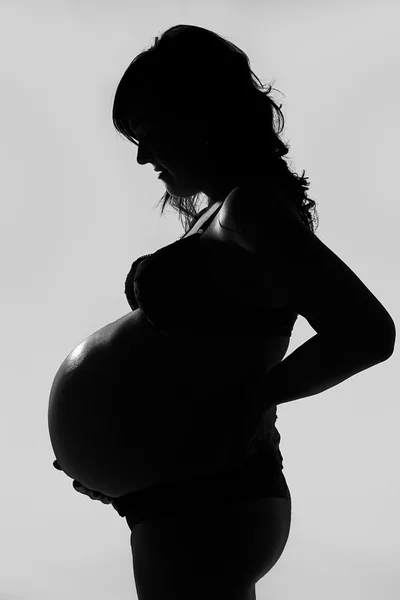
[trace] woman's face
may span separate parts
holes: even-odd
[[[139,144],[137,162],[141,165],[152,164],[157,168],[163,169],[160,178],[165,184],[167,190],[171,195],[183,197],[191,196],[200,192],[205,192],[214,202],[224,198],[229,185],[223,184],[221,172],[218,168],[218,161],[213,161],[210,156],[208,147],[205,143],[208,138],[206,122],[199,120],[179,119],[175,116],[166,118],[154,118],[144,117],[136,120],[132,127]]]

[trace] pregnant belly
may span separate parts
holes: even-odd
[[[161,483],[209,474],[215,471],[236,466],[238,437],[249,400],[249,383],[254,375],[265,369],[265,344],[256,338],[224,338],[189,334],[161,332],[150,325],[140,310],[136,310],[91,335],[66,358],[56,374],[50,394],[48,416],[49,432],[55,455],[65,473],[90,488],[114,497]],[[288,339],[276,336],[274,359],[286,352]]]

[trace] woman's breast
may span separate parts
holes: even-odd
[[[48,416],[49,430],[54,453],[64,471],[91,489],[115,497],[163,482],[191,477],[230,467],[240,427],[251,399],[251,386],[257,376],[282,360],[289,343],[289,337],[271,336],[265,341],[256,336],[226,338],[191,332],[161,331],[152,326],[139,308],[108,325],[90,336],[68,355],[56,374],[50,394]]]

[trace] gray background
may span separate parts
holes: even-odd
[[[123,292],[125,277],[134,259],[176,240],[183,232],[177,214],[170,209],[161,220],[154,206],[165,190],[150,164],[142,169],[136,162],[137,147],[124,141],[112,127],[111,109],[116,87],[130,61],[168,27],[180,23],[203,26],[229,38],[249,55],[253,72],[285,94],[273,93],[286,118],[283,140],[291,142],[290,158],[295,171],[311,177],[309,196],[318,202],[320,239],[350,266],[396,320],[400,289],[397,264],[399,219],[398,158],[400,82],[398,28],[400,9],[396,2],[288,2],[183,2],[71,0],[3,0],[0,10],[1,109],[0,114],[1,189],[0,252],[2,285],[1,298],[0,460],[2,477],[0,523],[0,600],[125,600],[136,598],[129,542],[130,529],[112,508],[74,492],[71,480],[52,467],[54,458],[47,428],[48,395],[55,373],[67,354],[90,334],[130,311]],[[288,544],[276,567],[256,586],[259,600],[357,600],[394,599],[400,596],[398,494],[400,490],[398,463],[399,390],[396,378],[397,355],[324,393],[277,407],[285,475],[293,495],[293,520]],[[300,316],[292,336],[289,353],[315,333]]]

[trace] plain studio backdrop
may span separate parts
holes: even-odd
[[[289,163],[299,175],[305,169],[310,182],[309,196],[316,200],[320,223],[317,234],[361,279],[397,321],[400,290],[398,273],[399,233],[398,148],[400,117],[399,5],[394,1],[298,2],[209,1],[199,3],[74,0],[3,0],[0,11],[1,111],[1,358],[0,451],[2,480],[0,522],[0,600],[129,600],[136,598],[128,527],[114,509],[73,491],[71,479],[54,469],[47,419],[51,383],[63,359],[88,335],[131,311],[124,295],[124,280],[134,259],[175,241],[184,232],[176,213],[169,208],[162,219],[155,205],[166,189],[149,164],[142,168],[136,163],[137,148],[123,139],[112,126],[111,111],[116,88],[129,62],[167,28],[180,23],[202,26],[230,39],[248,54],[252,68],[264,84],[274,82],[273,98],[281,105],[287,123],[282,138],[290,142]],[[400,596],[399,443],[399,402],[397,355],[321,394],[277,407],[285,472],[294,504],[289,542],[278,564],[256,587],[259,600],[394,600]],[[288,354],[314,334],[314,329],[300,316],[294,329]]]

